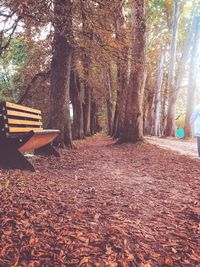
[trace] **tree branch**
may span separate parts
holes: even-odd
[[[24,93],[17,102],[19,104],[23,103],[23,102],[26,98],[32,87],[39,78],[42,78],[43,81],[47,80],[49,77],[51,73],[51,71],[49,70],[46,72],[40,72],[35,75],[32,79],[31,81],[27,86]]]

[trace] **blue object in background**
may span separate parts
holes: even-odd
[[[177,127],[176,132],[177,137],[182,138],[184,138],[184,129],[182,128],[178,128]]]

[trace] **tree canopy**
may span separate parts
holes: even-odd
[[[188,119],[192,112],[186,108],[188,101],[187,95],[193,94],[189,89],[191,85],[190,69],[194,58],[198,58],[197,46],[198,30],[195,31],[194,21],[199,18],[199,1],[158,0],[138,1],[134,7],[134,1],[87,1],[77,0],[72,3],[67,1],[38,1],[31,3],[27,0],[21,1],[1,1],[0,8],[1,29],[0,48],[1,53],[0,66],[0,93],[2,101],[6,99],[22,103],[30,103],[34,106],[40,106],[46,115],[46,124],[52,124],[52,118],[56,116],[56,110],[52,109],[53,100],[63,85],[63,93],[54,102],[55,107],[60,106],[59,101],[63,102],[66,116],[61,119],[66,138],[65,145],[71,144],[71,139],[81,138],[92,134],[101,129],[107,130],[110,135],[119,138],[128,132],[127,124],[130,119],[128,111],[135,112],[135,117],[141,116],[142,134],[169,135],[175,135],[177,125],[176,118],[184,117],[186,121],[183,127],[188,127]],[[144,68],[143,77],[139,78],[141,84],[133,85],[134,74],[139,63]],[[139,22],[136,21],[137,13],[143,4],[142,14],[146,14],[144,20],[139,15]],[[141,27],[146,29],[143,39],[141,30],[137,37],[138,28],[137,23],[141,23]],[[138,54],[137,48],[142,48],[144,55],[141,63]],[[58,73],[54,75],[55,62],[60,66]],[[70,120],[70,107],[73,108],[73,124]],[[137,93],[141,96],[139,105],[135,103]],[[137,118],[132,127],[137,130],[139,123]],[[60,47],[62,38],[65,43],[63,52]],[[132,95],[134,89],[136,94],[131,101],[129,89]],[[129,141],[136,140],[133,132]],[[197,85],[196,94],[198,103],[199,93]],[[68,96],[66,101],[63,97],[66,91]],[[60,70],[63,70],[63,76],[59,78]],[[57,83],[65,80],[62,86]],[[196,74],[195,84],[199,79]],[[65,58],[66,62],[60,63]],[[52,90],[55,90],[53,98]],[[130,100],[130,111],[128,106]],[[56,37],[60,35],[60,40]],[[58,51],[61,55],[59,59]]]

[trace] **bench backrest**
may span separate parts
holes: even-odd
[[[40,110],[16,104],[9,102],[1,102],[0,105],[0,129],[1,133],[8,134],[16,134],[30,132],[28,131],[34,130],[38,131],[43,130],[43,125],[41,119],[42,119],[41,112]]]

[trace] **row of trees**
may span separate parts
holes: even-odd
[[[200,31],[198,8],[197,2],[176,0],[172,1],[162,0],[134,0],[126,1],[118,0],[110,1],[106,0],[98,1],[71,0],[38,1],[30,5],[28,0],[1,1],[0,8],[0,18],[4,26],[1,32],[0,45],[1,56],[0,63],[1,69],[0,83],[2,99],[9,98],[16,101],[41,107],[46,115],[46,124],[52,128],[57,128],[62,130],[56,145],[72,147],[72,139],[79,139],[93,134],[102,128],[106,128],[109,134],[123,142],[135,142],[143,139],[143,134],[164,135],[171,136],[175,135],[175,122],[176,116],[185,113],[184,107],[187,103],[185,122],[186,135],[190,136],[189,120],[197,94],[198,66]],[[73,124],[70,120],[70,102],[73,108]]]

